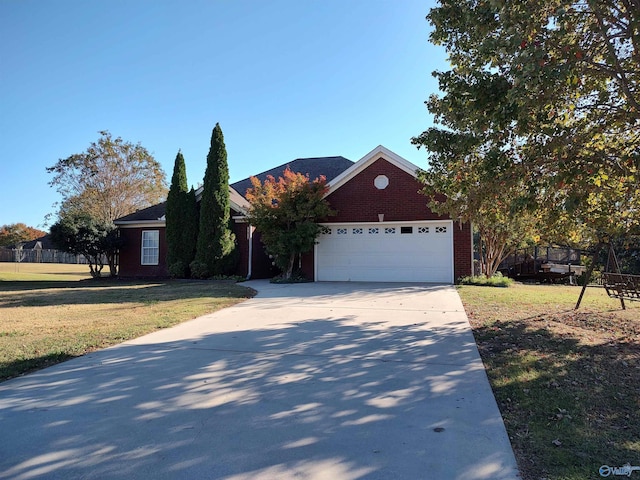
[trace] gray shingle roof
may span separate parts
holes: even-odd
[[[138,222],[157,221],[165,215],[166,211],[166,201],[161,203],[135,212],[126,216],[116,219],[114,223],[119,224],[127,222]],[[245,198],[240,196],[237,192],[230,188],[230,200],[239,206],[246,209],[250,206]]]
[[[123,222],[144,221],[148,221],[157,220],[165,215],[166,203],[167,202],[163,202],[152,206],[135,212],[115,220],[115,223]]]
[[[332,157],[299,158],[258,174],[256,176],[262,183],[269,174],[275,178],[281,177],[287,166],[294,172],[308,174],[311,180],[321,176],[325,176],[328,182],[353,165],[353,162],[341,156],[335,156]],[[244,196],[248,188],[252,187],[249,177],[229,185],[239,193]]]
[[[57,248],[52,243],[50,235],[47,234],[43,236],[31,241],[25,242],[21,242],[24,249],[33,249],[38,241],[40,242],[42,249],[53,249]]]
[[[259,180],[264,181],[268,175],[272,175],[277,179],[284,171],[288,167],[294,172],[308,174],[311,180],[321,176],[325,176],[328,182],[353,165],[353,162],[341,156],[328,157],[300,158],[255,175]],[[166,201],[162,203],[143,209],[115,220],[116,225],[122,222],[156,221],[165,215]],[[244,198],[247,189],[251,187],[250,178],[246,178],[230,185],[230,187],[242,196],[242,198],[233,197],[232,199],[240,206],[247,208],[248,204]]]

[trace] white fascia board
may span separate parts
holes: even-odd
[[[231,209],[232,209],[242,214],[248,213],[246,207],[239,205],[236,203],[232,201],[230,201],[230,205]]]
[[[248,201],[234,189],[231,187],[229,187],[230,195],[230,207],[239,213],[246,214],[250,205]],[[203,187],[199,187],[195,192],[196,202],[201,201],[203,191]],[[234,194],[239,196],[238,197],[246,202],[246,204],[242,205],[237,202],[233,200]]]
[[[382,158],[409,174],[416,178],[420,168],[381,145],[379,145],[330,182],[328,190],[325,197],[339,188],[380,158]]]
[[[167,226],[165,220],[155,220],[141,221],[117,221],[113,223],[120,228],[132,228],[163,227]]]

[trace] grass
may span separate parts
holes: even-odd
[[[102,348],[230,306],[254,294],[253,290],[227,281],[169,281],[153,282],[86,279],[86,265],[79,271],[76,265],[62,266],[47,264],[20,264],[20,272],[7,271],[7,264],[0,263],[0,381]]]
[[[59,281],[64,280],[69,281],[89,279],[90,275],[88,265],[66,264],[26,263],[0,262],[0,282],[10,281],[48,281]],[[0,289],[2,284],[0,283]]]
[[[627,302],[627,311],[621,310],[619,300],[609,299],[602,288],[588,288],[579,311],[573,310],[580,291],[579,287],[514,284],[510,289],[497,289],[475,286],[460,286],[459,291],[473,328],[475,337],[515,452],[524,480],[571,480],[599,478],[598,470],[601,465],[620,466],[625,464],[640,465],[640,302]]]

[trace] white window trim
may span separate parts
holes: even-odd
[[[159,245],[160,241],[159,234],[159,230],[142,230],[141,235],[141,258],[140,256],[141,265],[159,265]],[[144,247],[144,241],[145,233],[155,233],[157,238],[157,247]],[[144,262],[145,256],[145,248],[150,249],[154,248],[157,252],[155,256],[155,262]]]

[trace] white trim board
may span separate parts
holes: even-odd
[[[376,161],[381,158],[385,160],[409,174],[415,178],[417,178],[418,167],[402,157],[387,149],[386,147],[379,145],[330,182],[328,190],[324,197],[329,195],[352,179],[367,168]]]

